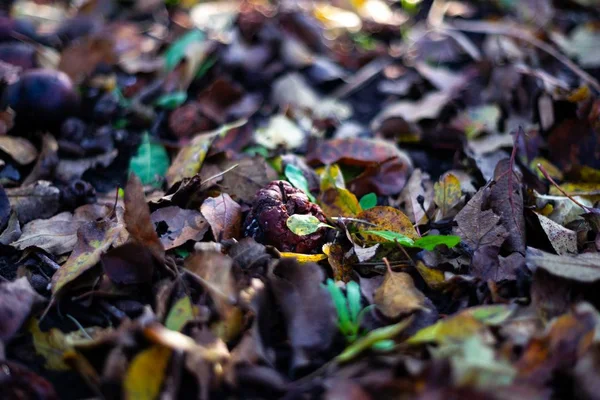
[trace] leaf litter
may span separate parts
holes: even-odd
[[[71,3],[14,0],[0,6],[0,258],[0,390],[5,398],[67,399],[246,398],[485,398],[496,399],[597,398],[600,319],[600,162],[600,91],[597,43],[600,21],[593,1],[399,1],[377,0],[305,4],[252,1],[104,1]]]

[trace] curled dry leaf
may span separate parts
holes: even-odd
[[[228,194],[224,193],[214,198],[207,198],[201,206],[201,210],[202,214],[210,226],[214,237],[218,241],[240,237],[240,233],[242,218],[242,214],[240,205],[233,201]]]
[[[151,218],[149,208],[146,202],[142,185],[139,179],[136,175],[132,174],[129,178],[125,191],[125,199],[124,197],[125,209],[124,218],[125,226],[132,239],[141,245],[146,246],[152,253],[159,263],[164,260],[164,248],[154,228]]]

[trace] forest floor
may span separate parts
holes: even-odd
[[[0,397],[8,399],[275,399],[598,399],[600,382],[600,14],[594,0],[397,1],[385,0],[196,2],[188,0],[94,0],[75,2],[16,0],[0,5]]]

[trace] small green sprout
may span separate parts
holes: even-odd
[[[343,292],[335,283],[332,279],[328,279],[326,287],[330,294],[336,309],[338,317],[338,327],[340,331],[346,338],[349,343],[354,342],[359,336],[360,327],[365,314],[373,307],[371,305],[362,309],[360,287],[356,282],[352,281],[346,284],[346,296]]]

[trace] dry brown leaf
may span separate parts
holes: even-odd
[[[235,238],[239,237],[241,228],[242,216],[241,208],[228,194],[224,193],[214,198],[207,198],[201,206],[201,210],[202,214],[208,222],[210,224],[214,238],[218,241]]]
[[[125,206],[124,222],[127,230],[132,238],[139,243],[147,247],[151,251],[158,261],[164,261],[164,248],[154,228],[151,218],[149,208],[146,202],[142,185],[138,177],[134,174],[131,174],[126,187],[124,200]]]
[[[428,310],[425,306],[426,297],[415,287],[413,279],[409,274],[402,272],[395,272],[388,270],[381,286],[375,291],[374,298],[374,302],[382,313],[388,318],[395,319],[403,315],[419,310]]]

